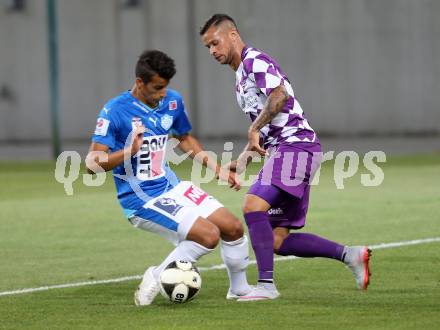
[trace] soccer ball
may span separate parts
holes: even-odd
[[[165,298],[175,303],[184,303],[194,298],[198,293],[201,287],[202,280],[198,270],[191,262],[178,260],[180,261],[174,261],[168,265],[160,275],[160,292]]]

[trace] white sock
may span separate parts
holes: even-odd
[[[176,247],[166,258],[162,263],[153,270],[153,275],[157,280],[160,274],[170,263],[174,261],[179,260],[189,261],[194,263],[202,256],[214,250],[213,249],[209,249],[193,241],[185,240],[179,243]]]
[[[276,287],[274,282],[271,283],[257,282],[259,287],[260,286],[261,286],[265,288],[265,289],[272,290],[276,290]]]
[[[245,235],[239,239],[235,241],[229,242],[221,240],[221,255],[226,266],[230,282],[230,290],[234,293],[239,295],[249,293],[250,287],[247,281],[246,272],[246,268],[249,262],[248,241],[247,237]]]

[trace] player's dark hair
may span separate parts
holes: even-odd
[[[221,23],[225,21],[229,21],[233,24],[236,29],[237,27],[237,26],[233,18],[226,14],[214,14],[214,15],[210,17],[200,29],[200,34],[201,36],[205,34],[208,29],[212,26],[217,26]]]
[[[147,83],[150,81],[151,77],[157,74],[162,78],[168,81],[174,76],[176,72],[174,60],[164,53],[158,50],[146,50],[140,55],[136,65],[135,72],[136,77],[142,79],[143,83]]]

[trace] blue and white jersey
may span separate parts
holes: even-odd
[[[147,201],[168,191],[178,184],[179,180],[175,174],[169,167],[165,160],[166,147],[169,134],[183,135],[189,132],[192,128],[186,113],[181,95],[176,91],[167,89],[167,94],[155,109],[150,108],[132,95],[130,91],[125,92],[109,101],[100,112],[92,139],[91,141],[109,146],[109,153],[121,150],[130,145],[130,134],[135,127],[143,124],[146,128],[143,144],[138,153],[113,169],[113,173],[118,195],[118,199],[127,216],[143,206]]]

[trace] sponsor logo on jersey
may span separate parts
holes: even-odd
[[[161,116],[161,125],[165,130],[169,130],[171,127],[173,123],[173,117],[169,115],[165,114],[162,118]]]
[[[258,105],[259,99],[258,101],[258,97],[254,94],[252,94],[244,97],[245,108],[253,108]]]
[[[104,118],[100,117],[97,119],[97,123],[96,125],[94,134],[96,135],[105,136],[107,133],[110,122],[110,121]]]
[[[203,201],[208,195],[207,193],[200,189],[194,186],[190,186],[184,193],[184,196],[193,202],[197,205],[200,205]]]
[[[175,100],[173,100],[169,102],[169,110],[176,110],[177,108],[177,101]]]
[[[246,106],[245,98],[242,96],[240,96],[240,106],[243,110]]]
[[[284,214],[283,210],[280,208],[272,209],[274,208],[268,210],[268,212],[269,215],[280,215]]]
[[[154,204],[156,207],[174,216],[177,214],[179,210],[183,208],[183,206],[178,204],[177,203],[174,199],[170,198],[163,197],[163,198],[158,199]]]
[[[143,180],[153,180],[161,177],[165,175],[164,162],[165,164],[165,153],[168,135],[161,135],[159,136],[144,136],[143,143],[137,155],[138,162],[137,165],[137,175],[138,179]]]
[[[156,128],[157,124],[157,118],[150,117],[147,119],[153,123]]]

